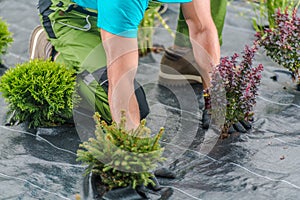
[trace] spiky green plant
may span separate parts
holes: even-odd
[[[130,186],[134,188],[138,185],[142,185],[155,184],[150,178],[154,176],[149,172],[156,168],[158,163],[164,160],[162,156],[163,150],[160,145],[159,141],[164,131],[163,127],[155,137],[150,137],[150,129],[146,127],[146,120],[142,120],[139,126],[136,130],[127,131],[125,128],[126,119],[125,118],[125,112],[122,112],[121,122],[118,124],[114,122],[109,126],[105,121],[101,120],[100,116],[97,112],[94,117],[96,124],[95,138],[91,138],[86,142],[85,142],[80,145],[81,149],[77,150],[77,161],[80,161],[88,165],[85,174],[93,173],[99,175],[100,175],[102,183],[110,189],[118,187],[123,187]]]
[[[13,113],[12,122],[22,122],[26,121],[29,123],[29,127],[52,126],[63,124],[68,119],[72,117],[73,103],[73,94],[75,87],[75,71],[70,69],[63,65],[49,61],[37,60],[32,60],[32,61],[19,64],[14,68],[10,68],[0,79],[0,91],[8,104],[10,113]]]
[[[1,63],[1,56],[5,54],[7,50],[7,48],[9,45],[9,44],[13,42],[12,33],[8,30],[8,26],[6,22],[1,19],[3,18],[0,18],[0,65]]]
[[[159,9],[162,4],[158,2],[154,1],[150,1],[149,4],[148,9],[145,11],[144,16],[139,26],[138,39],[138,44],[139,50],[141,55],[146,55],[148,52],[151,47],[152,49],[153,43],[153,39],[155,23],[155,19],[158,19],[159,23],[170,33],[172,37],[175,37],[175,35],[170,28],[166,22],[162,17],[159,12]]]

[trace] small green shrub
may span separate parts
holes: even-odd
[[[13,121],[22,122],[26,121],[29,122],[29,127],[53,126],[62,124],[63,123],[72,116],[72,111],[73,107],[72,98],[75,87],[75,79],[76,81],[75,71],[69,69],[63,65],[49,61],[34,60],[21,64],[19,64],[14,68],[9,69],[0,79],[0,91],[5,99],[9,106],[9,112],[13,114],[12,119]]]
[[[1,63],[1,55],[4,55],[6,52],[8,45],[13,42],[12,34],[13,33],[9,32],[7,23],[0,18],[0,65]]]
[[[150,137],[150,129],[145,127],[146,121],[142,119],[140,126],[134,131],[127,131],[125,128],[125,113],[123,112],[120,124],[112,123],[112,125],[108,125],[100,119],[100,115],[96,113],[94,118],[97,124],[95,134],[97,138],[91,138],[79,146],[84,149],[77,150],[77,161],[81,161],[89,166],[87,167],[86,174],[91,172],[97,175],[100,175],[102,183],[110,189],[118,187],[123,187],[130,186],[134,188],[138,185],[143,185],[154,184],[150,178],[154,175],[148,172],[156,168],[158,162],[162,162],[164,159],[162,156],[163,148],[160,147],[159,140],[163,133],[163,129],[154,137]]]

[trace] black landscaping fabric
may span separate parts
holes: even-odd
[[[192,90],[196,93],[200,103],[195,107],[187,108],[184,112],[180,111],[181,102],[176,97],[176,93],[183,93],[188,90],[183,87],[165,87],[157,84],[159,63],[162,53],[149,55],[140,60],[145,64],[139,67],[137,78],[139,82],[145,83],[145,89],[151,111],[148,119],[149,125],[155,132],[162,125],[167,129],[161,145],[172,143],[181,151],[173,160],[165,165],[178,175],[175,179],[158,178],[164,189],[161,196],[157,194],[150,194],[151,199],[170,199],[174,200],[189,199],[237,199],[242,200],[279,199],[299,199],[300,193],[300,113],[300,93],[296,91],[289,75],[285,70],[275,64],[260,51],[255,62],[264,64],[265,68],[255,111],[255,115],[252,130],[247,133],[240,135],[236,134],[225,140],[219,140],[212,150],[206,155],[195,151],[205,137],[205,133],[201,127],[201,110],[203,103],[201,96],[201,86],[193,85]],[[5,127],[7,106],[2,98],[0,98],[0,194],[0,199],[74,199],[77,193],[87,199],[93,199],[92,189],[89,178],[82,177],[84,167],[75,161],[75,154],[81,138],[74,128],[28,130],[25,124],[11,127]],[[38,1],[10,0],[0,0],[0,16],[10,24],[9,30],[13,32],[15,40],[8,53],[3,59],[6,67],[14,67],[16,63],[20,63],[28,60],[28,39],[33,28],[39,24],[39,20],[36,7]],[[228,7],[223,37],[222,56],[229,56],[236,52],[241,52],[245,44],[251,44],[254,33],[251,25],[252,9],[247,3],[240,1],[232,1]],[[127,192],[117,190],[106,195],[105,199],[141,199],[135,191]],[[171,27],[175,28],[178,11],[178,5],[172,5],[164,15]],[[165,34],[160,36],[160,44],[167,46],[172,45],[164,41]],[[191,100],[188,94],[183,103],[188,105]],[[4,68],[0,66],[0,74],[4,72]],[[278,77],[275,81],[269,77]],[[170,149],[165,150],[172,155]],[[187,142],[188,146],[181,146]]]

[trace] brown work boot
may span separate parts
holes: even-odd
[[[161,84],[182,85],[180,84],[194,83],[199,82],[197,83],[202,83],[202,80],[200,74],[198,70],[198,66],[194,58],[194,56],[193,52],[191,48],[183,47],[171,47],[167,49],[166,49],[161,61],[159,76],[159,83]]]
[[[48,39],[46,33],[41,25],[40,25],[36,27],[31,34],[29,44],[29,54],[30,60],[35,59],[41,59],[46,60],[53,56],[54,50],[53,46]]]

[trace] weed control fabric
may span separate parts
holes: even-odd
[[[244,200],[283,199],[299,200],[300,192],[300,122],[300,92],[297,92],[289,74],[284,69],[273,62],[265,55],[263,51],[259,51],[254,64],[262,63],[264,67],[263,78],[261,83],[251,130],[243,134],[233,134],[229,139],[219,140],[207,153],[199,151],[201,144],[208,139],[208,133],[202,129],[201,119],[203,106],[202,93],[202,86],[195,84],[188,86],[165,86],[158,84],[159,63],[163,53],[153,53],[141,58],[136,80],[144,87],[151,112],[147,118],[148,125],[155,134],[162,125],[166,130],[160,144],[165,148],[165,155],[168,159],[161,167],[166,167],[177,174],[175,179],[158,178],[160,183],[163,187],[159,193],[149,193],[151,199],[194,200],[205,200],[234,199]],[[76,152],[83,139],[76,128],[59,128],[47,130],[30,129],[24,124],[9,127],[5,126],[6,120],[7,105],[0,96],[0,199],[75,199],[75,194],[80,194],[82,199],[95,199],[95,194],[91,182],[91,177],[82,177],[86,167],[76,161]],[[36,1],[6,0],[0,0],[0,15],[10,25],[9,30],[13,32],[14,42],[3,59],[3,64],[7,67],[13,67],[18,63],[28,61],[28,44],[30,33],[39,23]],[[251,22],[251,17],[253,13],[251,6],[241,1],[233,1],[228,7],[223,35],[222,56],[230,56],[235,52],[240,53],[243,49],[245,44],[251,44],[254,39],[254,32]],[[140,195],[134,190],[127,191],[123,188],[107,192],[103,199],[141,199]],[[168,23],[173,30],[176,25],[179,5],[170,5],[163,17],[168,18]],[[167,47],[173,44],[168,39],[169,35],[161,29],[157,29],[155,43],[163,45]],[[0,75],[4,74],[5,68],[0,66]],[[193,107],[191,102],[198,102]]]

